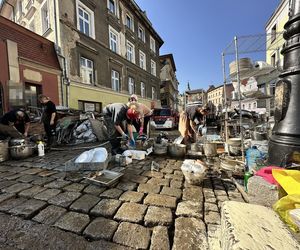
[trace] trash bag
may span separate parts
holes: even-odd
[[[196,160],[190,160],[186,159],[188,160],[184,160],[183,165],[182,163],[181,169],[184,175],[186,180],[189,184],[196,185],[201,185],[202,182],[206,173],[206,169],[207,169],[205,165]]]

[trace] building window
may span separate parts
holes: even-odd
[[[155,87],[152,87],[151,99],[153,100],[156,99],[156,91]]]
[[[109,11],[115,15],[117,15],[117,5],[116,0],[108,0],[108,7]]]
[[[248,106],[249,110],[251,110],[251,103],[249,103]]]
[[[135,49],[133,44],[128,41],[127,42],[127,55],[126,53],[127,60],[128,60],[133,63],[135,63]]]
[[[143,82],[141,82],[141,97],[144,98],[146,97],[146,92],[145,89],[146,91],[145,87],[145,83]]]
[[[30,31],[35,32],[35,24],[33,19],[32,21],[29,25],[29,30],[32,30]]]
[[[243,104],[242,107],[242,109],[245,109],[245,104]]]
[[[132,16],[131,16],[128,14],[126,14],[126,25],[130,30],[134,31],[134,22]]]
[[[271,43],[274,42],[275,38],[276,40],[276,35],[277,25],[276,24],[272,27],[271,34]]]
[[[151,58],[151,74],[155,76],[156,76],[156,64]]]
[[[131,77],[129,77],[128,80],[128,88],[129,94],[134,94],[135,92],[135,88],[134,79]]]
[[[78,106],[79,110],[85,111],[86,112],[90,111],[91,112],[101,112],[102,108],[102,103],[100,102],[95,102],[85,101],[79,100],[78,102]]]
[[[20,0],[18,1],[18,5],[19,17],[21,17],[22,16],[23,10],[22,0]]]
[[[42,31],[43,35],[50,27],[49,12],[48,6],[48,2],[46,1],[41,10],[42,22]]]
[[[140,58],[139,62],[140,66],[142,69],[146,70],[146,57],[145,53],[144,53],[141,51],[139,51],[139,60]]]
[[[140,25],[138,28],[138,38],[142,40],[144,43],[145,41],[145,32],[144,27],[143,29]]]
[[[79,1],[76,2],[77,6],[77,24],[78,28],[80,31],[81,32],[88,36],[95,38],[94,35],[95,34],[94,29],[94,13],[87,7]]]
[[[118,53],[119,53],[120,49],[119,51],[119,33],[111,27],[109,27],[109,34],[110,44],[110,48],[113,52]]]
[[[276,65],[276,54],[274,53],[271,57],[271,64],[274,68]]]
[[[150,36],[150,50],[155,53],[156,51],[155,41],[153,37]]]
[[[81,57],[80,60],[80,76],[82,79],[83,83],[87,84],[91,84],[94,83],[94,70],[93,61],[83,57]]]
[[[112,89],[115,91],[119,92],[120,90],[120,79],[119,72],[118,72],[114,70],[113,69],[111,73]]]
[[[25,83],[25,101],[27,106],[30,106],[35,107],[39,106],[38,95],[42,93],[42,89],[40,85],[35,85],[27,83]]]
[[[256,102],[254,102],[253,105],[253,109],[256,109]]]

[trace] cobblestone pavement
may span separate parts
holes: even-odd
[[[242,197],[231,180],[218,178],[211,170],[201,186],[194,186],[187,183],[180,169],[183,160],[171,159],[167,157],[150,157],[143,161],[135,161],[124,169],[124,175],[120,182],[109,188],[93,185],[86,181],[81,174],[70,175],[63,172],[65,162],[81,152],[72,149],[72,151],[50,152],[43,158],[34,157],[21,161],[11,161],[0,164],[0,249],[128,249],[132,248],[141,249],[208,249],[214,232],[220,226],[220,207],[223,201],[230,200],[243,201]],[[154,172],[150,171],[152,159],[160,164],[160,172]]]

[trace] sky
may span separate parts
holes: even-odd
[[[223,83],[222,63],[221,54],[227,46],[231,44],[235,36],[239,36],[259,34],[265,33],[265,26],[268,20],[279,4],[280,0],[135,0],[142,10],[145,10],[154,28],[164,41],[164,45],[160,49],[160,55],[171,53],[173,54],[177,70],[176,74],[180,84],[179,89],[181,93],[187,88],[187,84],[189,81],[191,89],[195,89],[202,88],[207,89],[209,85],[213,84],[216,86]],[[265,52],[258,55],[250,54],[245,56],[255,59],[265,60]],[[227,68],[229,63],[233,59],[229,57],[225,57]]]

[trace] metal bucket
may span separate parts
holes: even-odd
[[[205,155],[209,157],[212,156],[216,156],[217,154],[217,144],[215,143],[204,143],[203,147],[204,153]]]
[[[186,154],[186,145],[180,144],[173,144],[175,143],[168,145],[168,151],[170,156],[174,157],[178,157],[181,158],[185,156]]]

